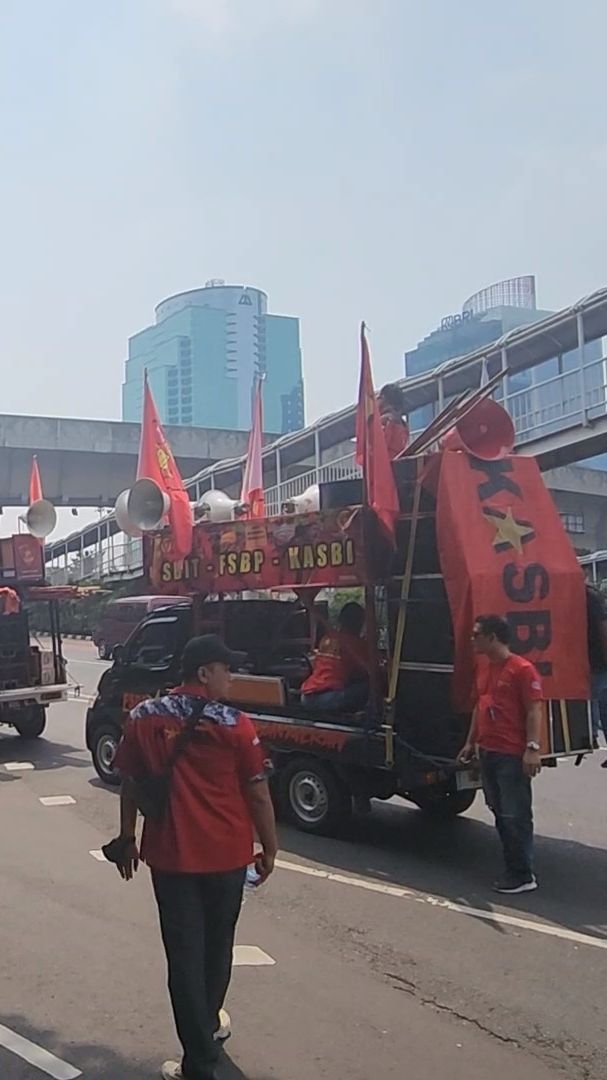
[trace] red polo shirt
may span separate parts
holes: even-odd
[[[404,420],[396,414],[390,413],[384,413],[381,418],[386,443],[390,459],[393,460],[405,449],[409,441],[409,430],[408,426]]]
[[[253,827],[245,796],[247,785],[267,777],[266,762],[253,724],[249,717],[235,709],[216,702],[208,702],[192,740],[184,749],[172,768],[169,804],[162,822],[145,821],[141,851],[142,859],[153,869],[169,872],[199,873],[228,871],[246,866],[253,858]],[[116,755],[116,767],[123,776],[134,779],[161,772],[167,763],[174,738],[182,731],[193,706],[200,708],[199,699],[206,700],[199,685],[179,688],[163,698],[142,703],[131,713]]]
[[[368,648],[365,640],[343,630],[337,631],[332,630],[323,637],[313,662],[313,671],[301,686],[301,692],[305,694],[320,693],[343,690],[346,686],[358,679],[362,679],[368,670]]]
[[[478,664],[476,677],[477,699],[477,742],[482,749],[520,756],[524,754],[527,742],[526,720],[531,704],[543,698],[541,679],[534,665],[518,655],[511,654],[503,663],[489,663],[482,658]]]

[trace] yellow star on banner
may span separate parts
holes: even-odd
[[[510,546],[518,552],[522,552],[524,540],[534,535],[534,530],[530,525],[517,521],[512,514],[512,508],[509,507],[507,512],[503,515],[485,510],[486,515],[490,518],[496,529],[496,534],[492,544],[495,548],[505,545]]]

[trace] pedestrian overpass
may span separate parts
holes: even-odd
[[[479,386],[502,371],[505,375],[495,395],[512,416],[517,436],[517,452],[536,456],[543,470],[561,469],[607,450],[607,289],[601,289],[566,309],[528,327],[518,328],[485,348],[449,362],[429,373],[400,381],[409,413],[428,405],[436,414],[454,395]],[[358,475],[353,453],[356,407],[352,405],[296,433],[287,434],[263,448],[263,468],[268,512],[277,513],[285,500],[301,493],[311,484]],[[98,523],[47,545],[46,556],[51,575],[87,579],[136,576],[141,570],[141,545],[120,535],[112,513]],[[186,480],[192,499],[197,501],[207,489],[217,488],[237,496],[241,485],[244,455],[213,463]],[[352,384],[356,383],[357,367],[352,364]]]
[[[132,483],[136,469],[140,437],[140,424],[115,421],[27,416],[0,415],[0,507],[26,506],[32,456],[38,457],[46,497],[57,507],[100,507],[113,505],[119,493]],[[167,436],[184,476],[227,457],[246,452],[248,432],[180,427],[167,428]]]

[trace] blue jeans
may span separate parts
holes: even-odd
[[[332,690],[315,693],[302,694],[301,704],[310,712],[328,712],[332,713],[345,712],[355,712],[364,709],[368,701],[369,695],[369,685],[367,681],[361,681],[350,685],[341,690]]]
[[[506,871],[516,879],[527,880],[533,876],[533,825],[531,780],[524,775],[522,757],[480,749],[480,758],[482,783],[487,804],[494,814],[495,822],[502,845]]]
[[[600,672],[593,672],[591,676],[591,702],[592,732],[594,740],[598,738],[599,730],[601,727],[607,740],[607,670]]]

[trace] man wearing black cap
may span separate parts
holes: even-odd
[[[191,639],[184,650],[182,666],[183,685],[162,698],[144,702],[131,713],[115,761],[123,778],[120,837],[109,846],[122,878],[130,881],[140,859],[134,835],[139,795],[148,777],[168,777],[168,794],[161,815],[146,813],[140,857],[149,865],[160,916],[161,931],[168,963],[169,989],[178,1034],[183,1047],[183,1062],[166,1062],[161,1072],[165,1080],[215,1080],[221,1040],[229,1035],[230,1021],[222,1007],[231,975],[233,941],[240,908],[247,865],[253,861],[253,828],[257,833],[263,851],[254,859],[262,882],[273,870],[277,847],[273,809],[268,788],[266,762],[251,719],[224,703],[229,694],[230,668],[242,667],[246,655],[230,651],[216,634]]]

